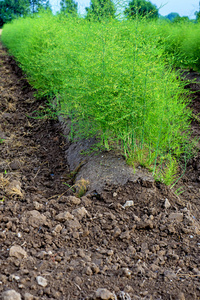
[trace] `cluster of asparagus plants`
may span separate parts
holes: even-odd
[[[172,184],[175,180],[178,169],[178,161],[183,158],[187,159],[192,154],[192,145],[190,135],[190,124],[191,112],[188,106],[188,93],[184,88],[184,84],[180,79],[179,73],[172,68],[174,62],[186,65],[187,60],[189,65],[197,60],[190,53],[185,44],[180,39],[177,28],[164,24],[142,20],[127,20],[104,22],[99,23],[75,18],[65,18],[46,13],[16,20],[12,23],[4,26],[2,40],[19,63],[31,84],[37,89],[39,97],[44,96],[58,99],[57,112],[66,115],[71,119],[71,126],[72,138],[87,138],[95,135],[99,140],[100,145],[107,149],[117,149],[126,157],[127,161],[135,166],[139,164],[151,170],[156,178],[168,184]]]

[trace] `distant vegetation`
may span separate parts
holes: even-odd
[[[178,13],[173,12],[165,16],[165,18],[171,21],[172,21],[177,18],[180,17]]]
[[[133,19],[137,17],[144,17],[148,19],[157,19],[168,20],[174,22],[190,21],[188,17],[180,17],[178,13],[174,12],[171,13],[166,16],[159,15],[159,9],[153,4],[147,0],[130,0],[124,7],[119,9],[121,15],[119,16],[118,10],[116,9],[118,1],[106,0],[91,0],[89,7],[86,7],[86,13],[84,17],[85,18],[88,20],[99,21],[111,18],[115,18],[120,19],[125,18],[129,18]],[[51,10],[51,8],[49,0],[0,0],[0,27],[16,18],[22,17],[36,13],[41,9],[46,10]],[[78,15],[78,3],[73,0],[60,0],[60,11],[57,12],[57,14],[61,14],[67,17],[71,16],[76,17],[83,17]],[[195,13],[196,17],[196,20],[192,20],[192,22],[199,22],[200,11]]]
[[[61,9],[60,7],[60,13],[65,15],[67,17],[69,16],[78,17],[78,4],[73,1],[69,0],[61,0],[60,5]]]
[[[141,0],[133,0],[129,2],[128,7],[125,8],[125,12],[124,12],[126,17],[134,19],[139,16],[140,17],[145,17],[149,19],[157,19],[158,17],[159,16],[157,7],[150,2],[151,1]]]
[[[9,22],[13,20],[14,19],[25,16],[29,14],[37,13],[39,9],[43,8],[44,9],[50,9],[50,7],[49,0],[1,0],[0,3],[0,27],[4,24]]]
[[[101,21],[107,19],[114,19],[115,17],[116,9],[114,3],[110,0],[92,0],[90,6],[91,7],[86,7],[86,13],[87,11],[86,19],[92,21]]]

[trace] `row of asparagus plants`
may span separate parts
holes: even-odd
[[[129,21],[91,22],[81,19],[71,19],[46,13],[26,18],[22,18],[4,26],[2,37],[3,42],[21,66],[29,81],[37,90],[38,97],[44,96],[57,99],[57,112],[68,116],[71,120],[71,135],[73,139],[95,136],[99,139],[99,144],[108,150],[113,148],[119,150],[126,158],[128,162],[135,166],[139,164],[150,169],[155,177],[167,184],[171,184],[176,180],[179,167],[178,162],[184,158],[185,162],[192,154],[193,146],[190,136],[190,124],[191,112],[188,106],[188,95],[178,73],[173,69],[172,64],[181,60],[181,52],[174,53],[172,32],[170,40],[170,25],[142,20]],[[188,61],[195,62],[194,58],[190,57]],[[173,28],[175,36],[178,29]],[[184,56],[184,64],[188,56]]]

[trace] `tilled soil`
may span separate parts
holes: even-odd
[[[129,182],[124,186],[117,185],[107,186],[101,194],[75,197],[73,193],[73,179],[70,175],[64,153],[68,148],[59,125],[56,120],[30,118],[35,110],[43,106],[43,101],[34,98],[34,92],[23,77],[21,71],[4,49],[0,49],[0,103],[1,107],[0,122],[0,187],[0,295],[3,300],[32,299],[138,299],[200,300],[200,167],[199,154],[188,163],[186,173],[177,186],[185,191],[178,196],[180,190],[171,190],[162,184],[142,181]],[[196,91],[192,103],[196,116],[200,111],[200,85],[191,83],[188,87]],[[200,130],[198,116],[192,123],[193,135],[199,137]]]

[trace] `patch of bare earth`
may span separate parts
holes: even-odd
[[[68,148],[57,121],[28,118],[42,104],[42,100],[36,100],[33,95],[33,90],[23,78],[20,70],[4,50],[0,48],[0,148],[1,152],[0,163],[0,293],[2,300],[9,299],[58,299],[63,300],[82,299],[151,299],[188,300],[200,299],[200,186],[200,169],[199,154],[189,162],[186,173],[180,184],[184,191],[181,195],[176,196],[173,191],[161,184],[140,179],[121,185],[107,185],[101,193],[84,196],[79,199],[73,195],[73,190],[68,187],[74,184],[70,178],[64,153]],[[200,113],[200,96],[197,92],[193,99],[195,114]],[[199,124],[197,120],[192,123],[194,135],[199,137]],[[198,90],[200,85],[189,86]]]

